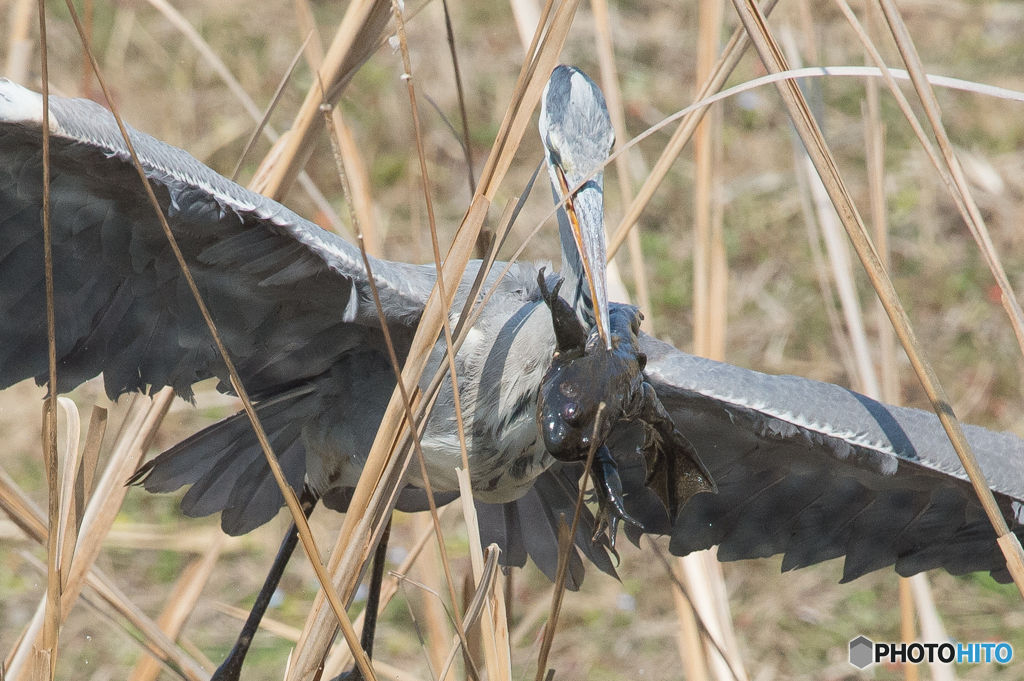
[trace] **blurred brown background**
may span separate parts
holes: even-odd
[[[832,333],[812,263],[788,119],[773,88],[765,87],[720,104],[722,217],[729,270],[727,361],[773,373],[790,373],[855,387]],[[885,186],[895,284],[931,360],[963,420],[1024,435],[1020,354],[987,270],[934,170],[884,87],[880,98],[886,131]],[[840,587],[841,561],[780,576],[778,558],[725,565],[726,582],[744,661],[756,680],[856,678],[846,659],[846,642],[860,633],[879,641],[898,639],[897,576],[889,569]],[[253,127],[252,119],[206,60],[155,7],[141,0],[96,1],[93,32],[97,55],[125,120],[230,175]],[[619,582],[590,569],[583,591],[567,596],[551,662],[559,678],[682,678],[670,581],[652,554],[624,547]],[[340,105],[367,165],[384,256],[427,261],[430,246],[400,55],[386,45],[356,74]],[[1019,289],[1024,252],[1024,104],[938,89],[945,121],[1012,282]],[[611,4],[615,55],[630,137],[692,102],[695,87],[696,1],[624,0]],[[928,72],[1024,90],[1024,4],[977,0],[899,1]],[[131,490],[99,563],[137,603],[155,617],[179,572],[217,536],[217,518],[183,519],[176,498]],[[266,106],[304,39],[292,0],[196,2],[174,3],[261,108]],[[409,41],[442,245],[450,239],[471,197],[459,143],[437,110],[461,131],[441,3],[429,2],[408,23]],[[688,147],[640,220],[643,263],[651,288],[650,317],[657,335],[692,350],[694,163]],[[510,97],[524,54],[509,3],[492,0],[451,0],[450,5],[465,88],[472,148],[479,172]],[[240,624],[214,608],[214,601],[249,607],[288,522],[283,516],[247,537],[230,540],[184,632],[206,656],[220,662]],[[980,574],[961,577],[932,574],[938,609],[951,636],[963,641],[1008,640],[1024,655],[1024,616],[1017,592]],[[80,601],[61,635],[60,679],[125,679],[142,649],[103,615]],[[830,78],[814,82],[826,135],[863,215],[868,214],[863,122],[864,79]],[[38,421],[44,390],[26,382],[0,394],[0,464],[40,505],[46,504]],[[790,32],[807,65],[862,65],[863,50],[833,3],[785,0],[771,16],[774,29]],[[8,521],[0,519],[0,651],[7,654],[46,587],[26,556],[46,557]],[[378,633],[378,658],[424,679],[429,678],[413,617],[419,619],[425,597],[410,585],[394,600]],[[83,79],[81,47],[63,2],[48,2],[51,80],[56,94],[102,98],[92,78]],[[201,389],[196,409],[178,400],[153,446],[154,453],[236,409],[233,399]],[[307,561],[292,563],[271,617],[300,628],[317,586]],[[583,3],[562,58],[598,77],[593,14]],[[291,642],[263,632],[256,640],[246,678],[281,679]],[[326,136],[306,169],[343,221],[349,221]],[[548,603],[548,581],[532,565],[515,575],[514,622]],[[531,129],[496,204],[522,191],[542,154]],[[270,122],[286,130],[314,76],[301,61]],[[551,208],[547,186],[535,189],[509,240],[508,256]],[[642,180],[669,137],[656,132],[629,156],[634,175]],[[467,572],[465,531],[452,512],[445,522],[458,575]],[[322,1],[311,7],[326,42],[346,9],[344,2]],[[523,675],[536,657],[536,622],[514,644],[514,671]],[[551,224],[528,246],[524,258],[557,259],[557,232]],[[1016,664],[957,668],[962,678],[1024,678]],[[95,380],[72,395],[85,411],[95,402],[111,407],[114,428],[125,404],[109,405]],[[624,211],[614,169],[605,174],[608,224],[614,226]],[[904,357],[899,364],[905,404],[928,407]],[[298,187],[286,203],[326,227],[331,221]],[[857,265],[855,269],[870,339],[877,335],[873,296]],[[397,562],[415,534],[411,518],[397,519],[392,555]],[[326,547],[341,518],[321,509],[312,520]],[[739,83],[765,73],[749,52],[728,83]],[[239,178],[245,184],[270,145],[260,139]],[[0,12],[0,34],[13,36],[19,2]],[[731,4],[726,3],[723,43],[737,23]],[[902,671],[881,667],[866,676],[901,679]],[[890,42],[878,42],[891,66],[901,66]],[[626,285],[634,290],[626,255],[619,256]],[[38,88],[37,48],[28,78]]]

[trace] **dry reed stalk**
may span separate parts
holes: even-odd
[[[689,598],[683,599],[699,621],[705,636],[687,644],[687,648],[693,647],[702,652],[707,664],[719,681],[745,681],[749,678],[738,652],[738,644],[733,629],[726,596],[724,581],[716,551],[709,550],[689,554],[678,561]],[[680,612],[677,599],[677,612],[684,630],[688,629],[685,613]],[[703,647],[699,643],[703,637]]]
[[[80,465],[79,449],[81,424],[79,411],[74,402],[67,398],[58,397],[58,403],[65,415],[66,430],[64,454],[61,460],[61,478],[59,504],[59,524],[57,528],[57,539],[58,553],[56,563],[61,589],[65,587],[71,564],[78,532],[78,524],[76,516],[76,510],[79,504],[76,498],[76,480]]]
[[[82,581],[99,554],[103,541],[119,510],[127,491],[124,481],[136,470],[173,398],[173,390],[165,388],[150,399],[139,395],[133,396],[119,433],[113,444],[107,466],[85,510],[81,524],[81,530],[64,597],[66,608],[70,606],[81,587]]]
[[[711,117],[698,122],[694,135],[694,152],[695,168],[694,191],[694,286],[693,293],[694,349],[696,354],[722,361],[725,348],[712,348],[711,338],[712,306],[724,306],[724,301],[712,299],[710,285],[711,276],[713,204],[715,200],[716,170],[713,163],[714,151],[713,133],[718,132]],[[699,4],[697,52],[695,75],[698,85],[710,78],[719,47],[719,39],[723,18],[723,8],[721,0],[708,0]],[[720,355],[712,357],[713,352]]]
[[[484,605],[490,597],[497,583],[498,563],[498,553],[497,546],[493,544],[487,549],[483,575],[466,608],[466,614],[465,621],[467,630],[475,626],[484,611]],[[438,678],[445,678],[451,669],[452,664],[462,644],[458,636],[456,636]]]
[[[47,591],[41,643],[32,645],[47,651],[47,657],[33,656],[33,663],[48,663],[48,675],[51,681],[55,678],[57,649],[60,624],[62,620],[61,607],[62,584],[59,561],[61,538],[59,532],[53,530],[60,524],[60,500],[58,490],[57,413],[58,406],[55,305],[51,223],[50,218],[50,135],[48,57],[45,3],[40,0],[38,6],[42,92],[42,212],[48,371],[48,391],[43,409],[42,427],[43,459],[48,491],[48,525],[51,530],[48,534],[47,549]],[[42,672],[37,668],[32,675],[37,675]]]
[[[661,547],[652,539],[648,537],[651,552],[656,556],[663,567],[674,588],[674,595],[683,597],[689,604],[688,612],[693,612],[696,616],[694,621],[707,645],[713,648],[718,657],[725,662],[728,668],[727,673],[731,675],[724,678],[743,679],[747,678],[745,669],[741,666],[733,666],[732,659],[739,657],[728,653],[726,647],[708,627],[701,615],[701,610],[695,607],[696,598],[694,598]],[[699,646],[694,646],[699,655],[703,655]],[[710,561],[711,557],[705,554],[705,559]],[[701,597],[711,600],[708,596]],[[720,619],[725,619],[719,614]]]
[[[822,251],[820,235],[810,188],[806,173],[795,172],[801,203],[801,211],[810,249],[816,280],[828,321],[834,345],[838,351],[839,358],[844,370],[852,382],[857,379],[857,368],[850,342],[844,328],[832,294],[832,275]],[[794,149],[794,168],[798,168],[804,155],[802,147],[798,150]],[[892,327],[885,318],[886,326]]]
[[[914,616],[914,602],[911,584],[909,578],[898,577],[899,600],[901,619],[901,641],[908,644],[916,640]],[[919,681],[920,676],[917,664],[903,664],[905,681]]]
[[[705,570],[709,577],[712,605],[717,608],[717,616],[722,628],[721,633],[721,650],[712,639],[704,642],[709,658],[715,660],[716,673],[721,678],[734,679],[738,681],[748,681],[749,676],[740,653],[739,643],[734,627],[722,565],[718,558],[718,548],[714,547],[702,553]]]
[[[129,638],[142,646],[165,666],[186,681],[206,681],[210,676],[197,662],[181,651],[138,606],[132,602],[97,568],[87,577],[87,583],[95,594],[85,591],[79,596],[83,602],[105,617]],[[26,563],[44,574],[46,567],[29,553],[23,551],[22,556]],[[100,603],[105,603],[111,609],[123,618],[123,622]]]
[[[165,0],[146,0],[157,10],[190,42],[239,102],[254,122],[258,124],[262,117],[262,112],[217,54],[183,15]],[[299,174],[298,179],[300,185],[321,212],[326,215],[335,231],[344,232],[344,226],[336,217],[330,203],[304,170]],[[278,133],[270,126],[264,125],[261,132],[273,145],[281,139]]]
[[[445,610],[439,599],[424,593],[420,601],[421,618],[426,632],[427,651],[432,670],[441,670],[452,634]],[[427,589],[437,592],[441,587],[440,551],[435,548],[433,555],[429,555],[419,562],[418,569],[419,580]],[[433,533],[433,526],[431,518],[422,512],[414,516],[413,522],[418,533],[428,532]],[[454,681],[455,677],[452,671],[443,681]]]
[[[343,118],[339,107],[334,107],[331,112],[332,122],[337,131],[340,155],[345,164],[350,190],[351,204],[355,215],[359,217],[360,229],[368,254],[377,257],[384,257],[383,242],[379,232],[378,222],[375,216],[369,173],[352,131]]]
[[[1020,591],[1024,596],[1024,552],[1017,537],[1010,532],[960,425],[949,405],[949,401],[930,365],[924,358],[905,311],[874,249],[828,147],[798,86],[790,79],[776,84],[791,119],[820,176],[876,291],[879,295],[922,384],[967,473],[997,536],[997,541],[1007,560],[1007,566]],[[788,70],[788,65],[761,12],[753,0],[733,0],[734,5],[767,70],[772,74]]]
[[[403,75],[408,93],[421,178],[436,273],[436,287],[442,299],[451,301],[455,295],[448,296],[438,239],[431,186],[428,171],[405,27],[401,8],[396,0],[392,0],[392,10],[395,21],[404,71]],[[456,420],[456,425],[462,463],[462,470],[469,474],[468,452],[455,357],[456,353],[449,316],[443,313],[441,319]],[[477,676],[468,644],[464,637],[465,627],[458,606],[454,584],[440,526],[436,524],[438,545],[441,552],[456,628],[462,642],[466,665],[473,678]],[[479,530],[475,525],[475,513],[471,484],[463,485],[460,477],[461,500],[472,549],[474,537],[479,545]],[[485,646],[488,677],[494,679],[498,673],[498,659],[492,647]],[[417,443],[417,457],[421,467],[421,474],[429,491],[429,485],[424,456]],[[474,242],[478,255],[483,241],[490,241],[481,228]],[[406,396],[407,419],[414,423],[411,406]],[[428,491],[431,501],[431,511],[436,519],[436,509],[433,503],[432,492]],[[397,359],[392,358],[400,382]]]
[[[433,522],[429,527],[420,532],[417,540],[410,549],[408,554],[402,564],[390,573],[383,582],[378,613],[382,614],[384,610],[398,591],[400,579],[405,576],[417,561],[430,539],[435,536]],[[352,661],[350,652],[346,646],[335,646],[325,664],[323,678],[333,678],[342,672]],[[356,619],[355,626],[361,631],[365,615],[365,609]],[[439,509],[438,515],[442,516],[448,507]]]
[[[274,93],[259,119],[256,126],[250,134],[230,176],[231,181],[236,182],[243,164],[256,141],[264,131],[281,98],[283,93],[303,55],[307,53],[307,45],[314,36],[314,32],[309,32],[305,41],[295,54],[284,75],[280,80]]]
[[[694,133],[694,150],[696,170],[695,192],[694,301],[694,352],[698,355],[724,362],[725,352],[728,271],[725,254],[720,195],[720,157],[716,158],[717,140],[720,134],[720,120],[715,114],[699,122]],[[746,681],[746,673],[739,655],[722,572],[717,560],[717,549],[681,557],[678,562],[688,592],[696,600],[692,603],[677,592],[674,601],[680,624],[680,653],[689,656],[697,653],[703,658],[699,665],[693,661],[693,674],[707,674],[708,665],[720,681]],[[722,2],[715,0],[701,3],[699,8],[696,77],[698,85],[713,76],[723,19]],[[722,641],[725,648],[722,652],[709,640],[704,642],[696,625],[697,616],[713,638]]]
[[[393,369],[396,377],[397,391],[401,393],[406,418],[412,434],[426,494],[430,508],[430,514],[453,608],[453,613],[465,657],[466,668],[474,679],[479,677],[470,655],[461,614],[458,610],[454,582],[439,521],[439,516],[416,427],[417,420],[411,399],[404,382],[400,364],[392,341],[379,295],[373,276],[358,216],[354,211],[351,189],[346,171],[335,121],[325,113],[325,119],[333,147],[338,171],[355,230],[378,316]],[[436,285],[442,296],[446,297],[444,286],[432,206],[414,90],[412,86],[408,48],[400,9],[396,4],[393,8],[406,72],[421,170],[424,178],[424,190],[431,229],[433,247],[438,276]],[[451,340],[451,334],[446,315],[444,325],[448,347],[449,366],[452,376],[454,394],[458,396],[458,388],[455,380],[454,351]],[[460,402],[456,396],[455,405],[463,459],[467,461],[467,455]]]
[[[823,238],[831,267],[832,280],[835,284],[848,333],[847,337],[852,348],[856,372],[853,376],[856,388],[861,392],[876,399],[880,399],[880,388],[870,351],[862,312],[854,278],[851,259],[838,217],[823,183],[801,144],[793,139],[794,154],[798,160],[797,173],[802,173],[810,192],[815,211],[817,229]],[[788,62],[796,69],[803,65],[791,31],[787,28],[780,33]]]
[[[925,573],[920,573],[907,578],[914,596],[914,601],[919,615],[922,637],[924,641],[945,641],[950,640],[943,626],[933,599],[931,589]],[[937,663],[929,664],[933,681],[953,681],[956,677],[953,665]]]
[[[460,227],[444,265],[445,278],[449,281],[460,281],[490,203],[508,168],[540,96],[547,75],[553,67],[566,36],[576,5],[571,1],[560,5],[542,42],[538,33],[535,40],[540,46],[536,55],[524,65],[516,91],[482,175],[476,195]],[[354,579],[368,552],[369,539],[396,491],[409,462],[409,456],[391,457],[392,446],[397,441],[404,411],[399,393],[394,391],[351,503],[331,559],[331,569],[343,593],[349,598],[354,591]],[[441,329],[440,315],[446,314],[452,300],[441,300],[436,287],[428,300],[403,370],[403,382],[414,385],[423,368]],[[333,633],[325,625],[322,596],[318,595],[307,621],[303,639],[297,648],[289,678],[304,678],[316,668]],[[386,485],[379,482],[387,475]]]
[[[987,229],[963,175],[959,162],[948,140],[932,90],[908,32],[895,8],[891,8],[893,16],[891,22],[887,12],[886,19],[908,68],[908,73],[921,99],[944,157],[944,162],[921,126],[901,90],[897,87],[880,54],[845,0],[835,0],[872,59],[881,71],[882,76],[942,180],[981,251],[1002,293],[1002,301],[1010,320],[1019,344],[1024,350],[1024,327],[1020,306],[1006,280],[1005,273],[989,237]],[[1017,552],[1013,545],[1019,540],[1007,538],[1009,551],[1018,555],[1017,564],[1013,569],[1024,573],[1024,552]]]
[[[11,17],[8,44],[7,61],[5,67],[5,74],[7,78],[21,85],[27,85],[29,66],[33,49],[33,42],[30,32],[33,4],[33,0],[15,0],[10,7]]]
[[[549,25],[548,21],[553,5],[553,0],[547,0],[541,14],[541,19],[533,38],[497,135],[482,172],[477,194],[485,196],[491,201],[510,166],[526,128],[531,122],[533,109],[537,106],[549,73],[555,66],[579,3],[570,1],[560,3]]]
[[[340,108],[336,106],[331,108],[331,121],[335,131],[340,154],[345,170],[348,186],[346,200],[359,223],[368,253],[375,257],[383,257],[384,253],[374,209],[370,178],[364,161],[350,127],[345,121]],[[310,37],[305,44],[304,49],[307,61],[314,73],[318,73],[323,63],[323,47],[321,37],[311,9],[307,0],[295,0],[296,17],[302,31]],[[329,213],[334,217],[334,210]]]
[[[28,678],[32,681],[53,681],[50,670],[55,667],[54,660],[52,660],[50,651],[33,647],[32,656],[29,665],[29,674]]]
[[[612,259],[625,239],[628,231],[632,229],[663,180],[707,111],[705,106],[683,117],[662,153],[613,234],[608,244],[608,257]],[[712,70],[713,75],[705,81],[693,101],[700,101],[720,91],[746,50],[750,40],[742,27],[737,27]],[[765,15],[770,14],[778,0],[765,0],[763,10]]]
[[[465,650],[465,655],[474,662],[481,658],[482,632],[483,623],[481,621],[481,627],[475,627],[467,628],[465,635],[466,639]],[[461,595],[461,606],[464,610],[468,610],[469,605],[472,601],[475,591],[475,581],[473,575],[473,569],[471,568],[462,574]]]
[[[611,31],[611,22],[607,0],[590,0],[594,19],[596,44],[601,76],[601,85],[615,133],[615,151],[620,150],[629,139],[625,124],[624,109],[615,62]],[[653,333],[653,315],[639,234],[636,230],[631,230],[627,239],[632,274],[639,306],[648,313],[641,322],[642,328],[648,333]],[[622,200],[623,207],[630,205],[634,197],[632,172],[630,168],[628,154],[624,153],[615,157],[616,174]],[[615,278],[609,269],[609,284]],[[614,260],[610,260],[609,265],[614,264]]]
[[[867,81],[867,103],[861,107],[865,125],[865,142],[869,195],[875,245],[885,268],[890,267],[890,256],[884,186],[884,130],[879,105],[877,81],[872,78]],[[901,637],[906,643],[915,640],[915,602],[923,623],[926,619],[930,625],[925,640],[946,640],[939,615],[935,607],[926,573],[921,573],[910,578],[898,577],[901,620]],[[869,395],[897,405],[901,402],[895,343],[892,325],[884,318],[884,312],[880,304],[875,308],[878,321],[881,376],[879,395]],[[950,681],[954,676],[950,665],[931,664],[932,676],[937,681]],[[904,669],[906,681],[919,681],[919,670],[916,665],[905,664]]]
[[[709,121],[713,130],[711,137],[712,143],[712,174],[710,254],[710,273],[708,285],[710,302],[709,309],[709,358],[724,362],[725,356],[728,320],[728,288],[729,272],[724,235],[724,189],[722,175],[724,148],[722,131],[723,127],[722,107],[715,107],[711,112]]]
[[[75,512],[76,534],[80,531],[85,506],[91,497],[99,454],[104,436],[106,432],[108,414],[106,409],[94,405],[91,412],[90,423],[87,433],[85,447],[82,454],[81,462],[76,479]]]
[[[594,427],[590,446],[579,485],[579,490],[571,524],[566,526],[564,515],[559,524],[559,548],[558,561],[549,617],[545,625],[544,634],[538,659],[536,675],[536,681],[542,681],[545,673],[549,678],[554,671],[547,668],[548,658],[553,642],[565,589],[565,585],[568,574],[571,553],[574,549],[574,542],[584,502],[584,498],[591,475],[592,465],[597,448],[604,445],[597,438],[607,404],[601,401],[594,419]]]
[[[81,96],[87,98],[91,97],[93,88],[92,85],[91,70],[88,57],[84,52],[81,56],[80,73],[80,85],[79,89]],[[91,43],[93,39],[94,5],[93,0],[82,0],[82,14],[85,33]]]
[[[679,623],[676,639],[687,681],[708,681],[709,677],[707,667],[706,651],[701,641],[701,632],[697,623],[695,610],[681,589],[672,589],[673,600]],[[685,564],[680,560],[678,564],[681,569]],[[681,575],[678,579],[685,579]]]
[[[39,543],[45,544],[47,531],[44,517],[36,508],[34,503],[18,486],[6,471],[0,467],[0,507],[22,532]]]
[[[157,626],[172,640],[176,639],[182,628],[194,609],[219,559],[226,535],[220,534],[208,547],[202,556],[198,557],[183,570],[167,599],[164,608],[156,622]],[[129,681],[155,681],[162,668],[152,656],[142,656],[129,677]]]
[[[219,536],[224,534],[218,525],[207,526],[199,528],[174,529],[170,530],[161,526],[137,523],[125,523],[117,522],[108,533],[103,545],[108,548],[130,548],[142,550],[165,550],[183,553],[195,553],[215,540]],[[236,537],[226,536],[221,554],[230,554],[253,549],[253,540],[246,536]]]
[[[474,162],[463,81],[456,48],[450,10],[447,0],[442,0],[446,34],[453,69],[462,126],[463,151],[465,156],[470,193],[474,194],[476,190],[476,183],[474,173]],[[477,244],[477,256],[482,259],[486,256],[487,248],[487,243],[482,232]]]
[[[310,89],[293,124],[279,164],[274,169],[266,188],[267,195],[277,200],[283,199],[312,151],[314,134],[322,121],[320,105],[335,102],[356,70],[374,51],[390,15],[390,3],[386,0],[354,0],[348,7],[325,57],[314,85]]]
[[[436,272],[436,286],[441,297],[446,300],[450,298],[446,289],[442,260],[438,239],[431,185],[428,171],[414,83],[407,39],[402,12],[397,0],[392,0],[392,9],[397,29],[404,70],[403,76],[408,92],[421,177]],[[448,315],[442,315],[441,319],[447,352],[446,356],[451,380],[457,429],[463,468],[468,473],[469,466],[464,421],[462,411],[455,360],[455,352],[450,323]],[[471,486],[464,489],[469,495],[469,503],[473,502]],[[471,519],[467,516],[467,524]]]
[[[92,566],[86,576],[86,583],[112,608],[141,632],[148,640],[150,645],[163,653],[164,659],[170,660],[191,679],[205,678],[199,666],[180,651],[141,610],[122,593],[99,568]],[[0,469],[0,506],[18,527],[36,542],[45,545],[48,537],[45,517],[28,496],[24,494],[6,472]],[[20,668],[28,651],[27,647],[20,653],[20,639],[3,665],[9,678],[16,679],[22,676]],[[36,616],[26,629],[28,636],[33,637],[38,634],[43,611],[42,600]]]
[[[883,264],[887,269],[891,267],[884,184],[884,141],[885,131],[880,112],[877,80],[869,77],[866,81],[866,103],[862,102],[861,109],[864,122],[864,135],[870,210],[874,243]],[[894,332],[879,301],[875,303],[875,313],[878,336],[880,379],[880,391],[884,401],[896,405],[901,404]],[[905,644],[916,640],[914,599],[909,579],[898,576],[898,586],[901,626],[901,639]],[[905,664],[904,677],[906,681],[919,681],[918,665]],[[867,5],[869,13],[874,5],[868,1]]]
[[[304,549],[324,590],[349,645],[358,648],[357,639],[342,602],[332,587],[310,529],[295,493],[286,479],[252,403],[201,295],[141,164],[122,120],[114,104],[73,4],[71,0],[65,0],[78,32],[84,49],[89,56],[95,73],[147,195],[181,271],[227,369],[232,387],[241,400],[269,466],[295,522]],[[375,677],[363,650],[354,651],[357,663],[368,681],[375,681]]]
[[[544,23],[540,6],[539,0],[509,0],[520,41],[527,53],[527,59],[531,53],[530,44],[538,26]]]
[[[720,666],[726,662],[714,653],[703,641],[701,630],[695,625],[698,617],[706,629],[717,639],[721,639],[721,626],[716,609],[711,603],[712,591],[708,576],[705,568],[703,552],[695,552],[677,559],[682,581],[686,586],[688,598],[682,598],[678,589],[674,600],[677,618],[680,624],[680,652],[688,656],[695,655],[701,658],[700,667],[704,669],[704,675],[709,667],[719,681],[729,681],[732,677],[726,665],[724,669],[725,677]]]
[[[495,641],[499,665],[498,669],[500,673],[496,678],[502,681],[512,681],[511,654],[510,618],[506,600],[507,584],[505,578],[500,570],[496,570],[494,580],[491,603],[492,619],[489,626]],[[492,543],[491,548],[498,550],[497,546]]]
[[[503,605],[499,610],[497,599],[503,597],[502,585],[496,579],[492,595],[485,600],[480,629],[482,646],[489,680],[511,681],[511,652],[508,638],[507,623]],[[470,475],[466,469],[456,469],[459,484],[464,515],[470,547],[470,557],[473,579],[476,584],[482,584],[485,577],[485,556],[480,536],[480,530],[475,507],[473,503]],[[487,551],[499,552],[497,546],[492,544]],[[499,620],[507,625],[499,628]]]
[[[297,642],[301,635],[301,630],[297,627],[286,624],[265,615],[260,621],[259,628],[278,637],[293,643]],[[216,601],[211,604],[214,609],[243,623],[247,620],[250,611],[220,601]],[[354,626],[359,630],[358,622],[354,622]]]
[[[40,647],[44,621],[47,610],[46,605],[48,598],[41,600],[35,615],[26,632],[8,656],[5,666],[9,678],[16,679],[20,676],[19,672],[31,654],[32,647]],[[73,571],[69,576],[69,581],[64,594],[69,603],[62,609],[65,614],[70,610],[75,597],[81,589],[81,584],[83,571],[79,569],[79,577]],[[93,555],[88,560],[90,565],[98,553],[102,540],[102,526],[97,526],[94,533],[98,541],[82,545],[87,547]],[[98,504],[90,504],[86,511],[80,542],[86,540],[90,535],[90,529],[95,524],[89,522],[90,514]],[[109,480],[112,467],[117,467],[120,461],[116,450],[99,486],[100,493],[109,489],[110,485],[104,485],[102,481]],[[24,525],[34,529],[42,527],[42,534],[39,539],[49,542],[41,513],[38,520]],[[113,501],[116,505],[109,517],[112,522],[123,497],[123,492],[121,498]],[[72,562],[73,568],[78,566],[83,558],[81,548],[76,559]],[[35,508],[22,503],[22,508],[28,510]],[[125,422],[133,415],[130,408]],[[121,476],[122,480],[127,478],[128,472]],[[103,498],[97,495],[94,500]]]
[[[186,633],[179,634],[178,644],[182,650],[193,658],[198,665],[210,675],[216,671],[218,665],[212,662]],[[154,628],[158,629],[154,624]]]
[[[942,121],[940,108],[916,48],[898,9],[891,0],[876,0],[881,8],[926,114],[946,164],[971,218],[968,226],[1002,293],[1002,303],[1009,317],[1023,354],[1024,352],[1024,313],[1009,282],[986,225]],[[1017,568],[1024,572],[1024,563]],[[1020,557],[1024,561],[1024,552]]]

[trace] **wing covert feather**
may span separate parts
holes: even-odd
[[[1009,578],[993,532],[936,415],[921,410],[888,406],[841,387],[792,376],[772,376],[692,356],[647,336],[641,344],[649,359],[645,373],[681,431],[691,440],[720,487],[718,495],[702,494],[692,498],[672,525],[670,548],[679,555],[717,545],[723,561],[785,554],[782,568],[791,570],[845,554],[844,582],[893,563],[902,575],[940,566],[955,574],[986,569],[1003,582]],[[963,427],[1012,530],[1022,535],[1021,503],[1024,498],[1024,441],[1013,435],[967,425]]]
[[[108,395],[171,386],[188,398],[193,383],[213,375],[225,379],[225,370],[132,164],[113,117],[107,110],[91,101],[51,97],[51,211],[53,227],[60,391],[65,391],[103,371]],[[249,390],[255,394],[316,376],[350,349],[379,342],[380,326],[358,249],[279,204],[227,180],[185,152],[131,129],[131,139],[203,296]],[[41,210],[41,101],[38,95],[0,79],[0,388],[46,372]],[[400,343],[411,336],[434,280],[432,268],[372,260],[372,267],[391,329]]]

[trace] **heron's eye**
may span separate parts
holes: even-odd
[[[561,414],[562,417],[566,422],[571,423],[579,416],[579,404],[575,402],[568,402],[563,406]]]
[[[639,368],[641,372],[645,369],[647,362],[647,358],[646,354],[641,352],[642,353],[637,353],[637,360]]]
[[[579,393],[579,388],[576,384],[566,381],[559,384],[559,390],[563,396],[571,399],[577,397]]]

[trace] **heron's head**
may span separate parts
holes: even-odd
[[[614,133],[603,95],[597,85],[581,71],[573,67],[561,65],[553,71],[542,96],[539,127],[552,184],[560,199],[586,180],[566,204],[569,232],[562,230],[563,269],[570,269],[578,282],[588,282],[582,291],[589,300],[589,310],[606,345],[610,348],[610,338],[606,273],[606,252],[603,216],[603,172],[599,169],[608,157],[614,141]]]

